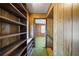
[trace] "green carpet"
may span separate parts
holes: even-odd
[[[36,37],[35,40],[35,47],[37,48],[41,48],[45,47],[46,39],[45,37]]]
[[[35,48],[33,48],[32,56],[47,56],[47,51],[45,47],[46,40],[45,37],[36,37],[35,40]]]
[[[32,56],[47,56],[47,53],[46,48],[33,48],[33,51]]]

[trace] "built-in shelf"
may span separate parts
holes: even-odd
[[[26,39],[24,40],[20,40],[17,42],[9,46],[8,47],[3,49],[4,50],[0,52],[0,55],[5,55],[5,56],[10,54],[11,53],[21,45],[26,41]]]
[[[10,37],[16,36],[24,34],[26,34],[26,32],[22,32],[24,33],[20,33],[10,34],[0,36],[0,39],[2,39]]]
[[[27,40],[27,54],[29,57],[32,53],[33,46],[34,38],[31,38]]]
[[[20,22],[16,21],[15,21],[5,17],[1,16],[0,17],[0,21],[9,23],[19,25],[25,26],[27,25]]]
[[[29,52],[28,50],[27,54],[29,57],[32,53],[32,49],[34,48],[30,47]]]
[[[22,56],[22,55],[26,49],[26,45],[25,47],[21,47],[16,50],[16,52],[13,52],[12,56],[13,55],[18,56]]]
[[[25,12],[27,12],[26,8],[24,7],[22,3],[17,3],[19,4],[13,3],[12,4],[14,5],[19,9]]]
[[[25,17],[14,5],[10,3],[13,8],[24,18],[26,19],[26,15]]]
[[[17,56],[15,55],[20,56],[27,55],[27,11],[25,6],[26,6],[26,4],[24,5],[25,4],[19,3],[3,3],[1,4],[0,5],[0,44],[1,42],[0,47],[0,56]]]
[[[33,40],[27,47],[27,52],[30,48],[30,46],[31,48],[33,44]]]
[[[27,11],[25,7],[24,7],[22,3],[18,4],[25,10],[26,13]]]
[[[33,38],[29,38],[28,40],[27,38],[27,45],[31,42]]]
[[[0,4],[0,8],[2,8],[7,11],[13,14],[18,17],[20,17],[26,19],[26,16],[23,15],[12,3],[5,3],[7,4],[4,3],[2,4]],[[7,7],[6,8],[6,6],[7,6]]]
[[[21,51],[19,54],[19,56],[25,51],[27,47],[25,46]]]

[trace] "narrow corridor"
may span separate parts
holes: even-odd
[[[79,3],[70,3],[68,4],[69,3],[64,4],[66,3],[3,3],[1,4],[0,2],[0,56],[79,56]]]

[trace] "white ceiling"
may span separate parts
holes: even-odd
[[[48,9],[50,4],[48,3],[27,3],[27,7],[31,14],[32,13],[47,13]]]

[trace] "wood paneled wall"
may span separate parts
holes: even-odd
[[[52,37],[53,33],[53,27],[52,29],[53,26],[53,22],[52,24],[53,20],[52,18],[47,18],[47,29],[48,35]]]
[[[79,3],[77,4],[78,3],[74,4],[73,5],[73,35],[72,48],[72,52],[73,50],[72,55],[79,55],[79,51],[78,53],[79,49]]]
[[[69,3],[71,4],[67,3],[63,3],[65,4],[61,3],[61,4],[57,3],[56,5],[56,3],[51,5],[53,6],[50,8],[53,8],[53,16],[51,17],[53,17],[52,21],[53,19],[52,23],[53,23],[52,29],[53,27],[53,33],[52,35],[53,39],[53,49],[54,55],[69,55],[67,56],[72,55],[79,55],[79,4],[75,4]]]

